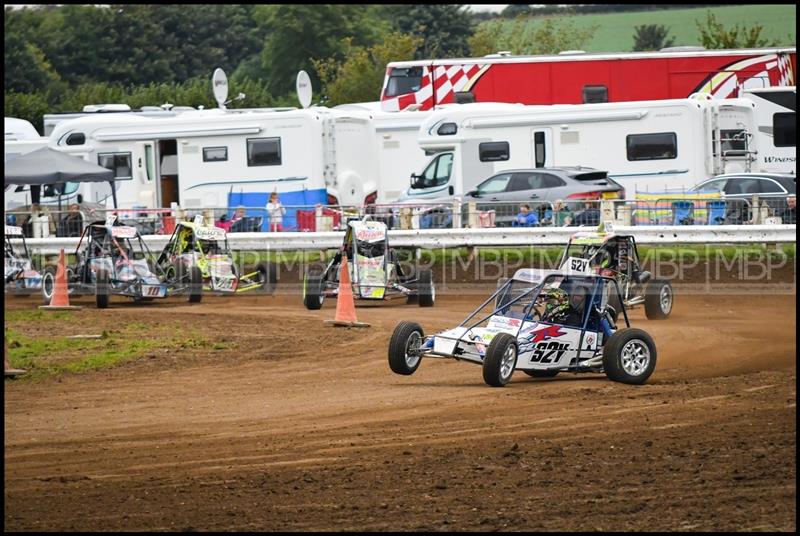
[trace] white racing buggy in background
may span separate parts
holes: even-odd
[[[155,263],[166,273],[166,282],[172,284],[178,282],[178,274],[187,272],[193,267],[199,268],[202,274],[204,290],[228,294],[239,293],[250,291],[265,292],[273,292],[276,284],[276,271],[269,262],[259,262],[252,273],[240,274],[234,261],[225,230],[219,227],[203,225],[203,216],[199,215],[192,221],[178,222],[172,235]]]
[[[347,257],[354,298],[365,300],[384,300],[399,297],[406,297],[408,304],[416,301],[423,307],[434,306],[435,290],[431,271],[426,269],[418,270],[416,276],[409,276],[404,273],[394,251],[388,247],[388,233],[386,224],[378,221],[352,219],[348,222],[343,245],[326,267],[311,266],[305,275],[303,285],[303,300],[306,307],[312,310],[320,309],[325,298],[338,296],[340,267],[343,255]]]
[[[597,231],[585,231],[574,234],[564,250],[558,264],[561,270],[574,272],[595,273],[616,279],[621,291],[621,299],[613,293],[608,300],[615,309],[619,309],[622,303],[628,308],[643,304],[648,319],[666,319],[670,314],[673,306],[674,292],[669,281],[662,279],[652,279],[652,274],[642,269],[635,241],[633,236],[615,234],[610,223],[600,224]]]
[[[397,325],[390,340],[388,354],[390,369],[397,374],[410,375],[417,370],[423,357],[451,358],[482,365],[484,382],[497,387],[506,385],[516,369],[534,377],[552,377],[561,372],[604,372],[611,380],[631,384],[642,384],[649,378],[656,366],[656,345],[644,330],[631,328],[623,305],[622,311],[626,327],[617,329],[617,312],[608,303],[610,294],[620,292],[615,280],[603,276],[531,269],[522,269],[498,288],[496,292],[457,327],[428,337],[417,323],[403,321]]]
[[[21,227],[5,225],[4,260],[5,292],[13,295],[26,296],[40,291],[42,283],[42,275],[34,268]]]

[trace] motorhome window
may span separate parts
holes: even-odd
[[[720,130],[721,144],[721,149],[724,155],[726,151],[747,151],[747,134],[745,130],[739,129],[724,129]],[[716,141],[716,132],[712,132],[712,139],[715,143]],[[716,150],[716,143],[713,144]]]
[[[73,133],[68,136],[66,141],[66,145],[81,145],[85,144],[85,133]]]
[[[453,153],[444,153],[439,156],[429,164],[423,173],[422,178],[422,187],[425,188],[447,184],[449,180],[452,169],[453,157]]]
[[[393,68],[389,78],[384,96],[389,97],[420,91],[422,79],[422,67],[412,67],[408,68]]]
[[[583,103],[604,103],[608,102],[608,88],[603,85],[588,85],[583,87]]]
[[[248,139],[247,144],[248,166],[256,166],[281,165],[281,155],[280,138],[270,138]]]
[[[773,122],[774,144],[777,147],[796,147],[796,113],[792,112],[790,113],[779,113],[773,114]]]
[[[454,92],[454,102],[458,104],[462,104],[473,103],[475,102],[475,95],[471,92],[467,91],[465,92]]]
[[[76,182],[65,182],[67,183],[45,185],[43,192],[43,196],[48,197],[68,196],[74,193],[78,190],[79,184]]]
[[[457,127],[456,123],[449,122],[447,123],[443,123],[437,130],[437,135],[455,135],[457,132]]]
[[[653,133],[651,134],[635,134],[626,136],[627,148],[627,159],[630,161],[649,160],[672,159],[677,158],[677,138],[675,133]]]
[[[535,159],[535,167],[540,168],[545,166],[546,155],[545,148],[545,133],[540,131],[534,133]]]
[[[509,142],[486,142],[479,145],[479,158],[481,162],[505,161],[509,160]]]
[[[213,162],[228,161],[228,147],[203,147],[203,162]]]
[[[114,172],[114,178],[117,180],[127,180],[132,179],[131,169],[131,153],[106,153],[102,154],[98,154],[98,164],[101,166],[111,170]]]

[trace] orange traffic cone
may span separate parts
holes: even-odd
[[[53,310],[61,310],[80,309],[83,307],[77,306],[70,306],[68,294],[68,285],[66,275],[65,252],[61,248],[60,252],[56,276],[55,279],[52,297],[49,305],[38,306],[39,308]]]
[[[348,268],[347,257],[343,256],[340,270],[339,285],[335,318],[334,320],[326,320],[325,322],[336,326],[355,327],[368,327],[371,325],[367,323],[358,322],[356,317],[354,299],[350,277]]]

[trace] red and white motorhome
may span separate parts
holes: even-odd
[[[745,89],[795,85],[796,47],[728,50],[706,50],[701,47],[675,47],[655,52],[585,54],[580,51],[563,52],[559,55],[515,56],[503,52],[480,58],[394,62],[388,64],[381,96],[382,109],[386,111],[429,110],[440,104],[456,102],[498,102],[532,104],[572,104],[685,98],[697,92],[709,93],[718,98],[735,98]]]

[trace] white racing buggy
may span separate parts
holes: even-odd
[[[532,377],[552,377],[561,372],[604,372],[610,380],[631,384],[643,384],[656,367],[656,346],[651,337],[641,329],[631,328],[623,305],[624,328],[617,328],[617,312],[608,303],[609,294],[620,292],[614,279],[596,275],[529,269],[522,269],[498,287],[494,294],[464,320],[458,327],[427,337],[418,323],[403,321],[397,325],[390,340],[388,352],[389,365],[393,372],[403,375],[414,374],[424,357],[450,358],[482,365],[484,381],[489,385],[499,387],[508,384],[515,370],[520,370]]]
[[[619,310],[622,302],[628,309],[643,304],[648,319],[666,319],[670,314],[673,306],[674,292],[669,281],[662,279],[653,279],[651,273],[642,269],[634,236],[615,234],[609,222],[600,225],[596,231],[578,232],[572,236],[562,254],[558,264],[561,270],[585,273],[594,273],[614,278],[621,289],[621,299],[613,294],[609,298],[612,306]]]
[[[5,281],[5,292],[11,295],[26,296],[40,291],[42,283],[42,275],[34,268],[21,227],[5,225],[4,267]]]
[[[97,308],[107,308],[112,294],[133,298],[137,302],[146,302],[176,294],[189,293],[189,302],[200,302],[202,297],[202,277],[199,269],[195,267],[184,273],[172,284],[166,284],[164,271],[152,263],[153,256],[139,234],[136,228],[119,224],[114,216],[110,216],[105,222],[99,221],[91,223],[84,229],[75,252],[76,264],[65,267],[69,294],[95,294]],[[45,304],[50,302],[55,287],[56,267],[48,265],[43,272],[42,293]]]
[[[203,225],[203,217],[198,214],[192,222],[186,221],[178,223],[169,241],[158,257],[156,264],[166,273],[166,281],[171,284],[179,282],[178,274],[187,272],[193,267],[199,268],[202,275],[204,290],[228,294],[252,291],[273,292],[276,284],[276,271],[270,263],[260,262],[253,273],[240,274],[234,261],[225,230],[218,227]]]
[[[352,219],[348,222],[343,245],[331,261],[325,267],[313,266],[305,273],[303,284],[303,302],[307,308],[313,310],[320,309],[326,297],[338,297],[340,265],[344,254],[347,258],[354,299],[366,300],[384,300],[401,297],[406,297],[408,303],[418,302],[419,306],[426,307],[433,306],[435,299],[435,289],[431,271],[426,269],[418,270],[416,276],[405,275],[394,251],[388,247],[388,233],[386,224],[378,221]]]

